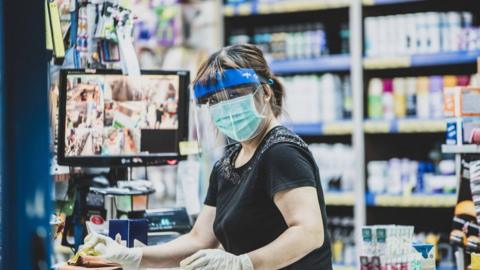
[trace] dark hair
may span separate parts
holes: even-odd
[[[271,80],[269,84],[273,91],[273,95],[270,100],[270,105],[275,118],[282,114],[282,108],[285,91],[283,86],[277,77],[273,73],[267,63],[261,50],[253,44],[239,44],[225,47],[211,55],[200,67],[196,77],[193,83],[199,83],[206,84],[211,78],[215,78],[217,72],[223,73],[223,69],[236,68],[249,68],[254,69],[258,76],[268,81]]]

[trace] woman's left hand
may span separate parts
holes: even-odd
[[[238,256],[232,254],[219,249],[205,249],[197,252],[191,256],[181,261],[180,265],[182,269],[187,270],[226,270],[224,269],[233,270],[254,270],[253,265],[248,255],[246,254]]]

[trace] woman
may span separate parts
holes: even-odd
[[[218,130],[239,143],[226,147],[225,155],[214,166],[204,207],[191,232],[167,244],[139,249],[128,249],[120,246],[108,238],[92,234],[86,238],[86,247],[93,247],[106,258],[119,263],[129,270],[141,267],[174,267],[180,265],[183,269],[194,270],[263,270],[278,269],[327,270],[332,268],[329,237],[326,228],[325,205],[317,167],[305,143],[298,137],[279,124],[277,118],[281,113],[284,90],[280,82],[273,75],[259,49],[252,45],[233,45],[213,54],[201,67],[195,81],[195,97],[200,106],[206,106]],[[225,250],[218,248],[220,242]]]

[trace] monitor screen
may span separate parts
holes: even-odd
[[[188,127],[188,89],[189,77],[187,71],[143,71],[141,76],[130,76],[122,75],[120,71],[107,70],[90,72],[83,70],[62,70],[60,86],[60,110],[58,155],[60,164],[74,166],[141,166],[151,164],[161,164],[168,160],[174,160],[179,158],[178,145],[180,141],[186,140]]]

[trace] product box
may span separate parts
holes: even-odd
[[[409,269],[414,270],[436,270],[435,255],[435,250],[434,245],[430,244],[413,244],[412,258],[410,260],[410,265]]]
[[[135,219],[131,220],[109,220],[109,238],[116,239],[118,234],[121,236],[122,244],[128,247],[134,247],[135,240],[139,241],[146,245],[147,245],[147,241],[148,225],[146,219]]]
[[[480,88],[470,87],[449,87],[444,89],[444,111],[446,117],[453,117],[476,116],[480,116]]]
[[[480,117],[468,117],[464,118],[453,118],[447,119],[446,144],[452,145],[473,144],[480,144]]]

